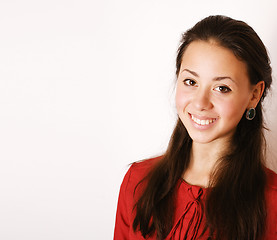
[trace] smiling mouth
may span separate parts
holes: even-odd
[[[216,118],[212,118],[203,120],[197,118],[193,115],[191,115],[191,119],[196,123],[199,125],[203,126],[211,124],[216,121]]]

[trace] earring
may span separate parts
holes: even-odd
[[[255,108],[251,108],[253,107],[249,108],[246,112],[246,119],[249,120],[253,120],[256,114],[256,112]]]

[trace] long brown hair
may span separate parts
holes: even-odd
[[[256,117],[250,122],[244,116],[240,121],[231,142],[232,150],[218,161],[210,179],[210,186],[206,200],[205,207],[206,227],[215,239],[238,240],[256,240],[262,237],[266,226],[266,211],[265,192],[266,178],[264,170],[264,157],[265,141],[263,133],[264,123],[263,124],[262,102],[272,82],[270,62],[265,46],[254,30],[244,22],[227,17],[218,15],[205,18],[183,34],[176,58],[176,75],[178,76],[180,69],[183,54],[190,43],[197,40],[208,41],[212,39],[216,41],[222,46],[231,50],[237,58],[246,63],[251,84],[255,84],[261,81],[265,81],[265,90],[261,99],[256,108]],[[160,161],[144,180],[147,180],[147,184],[135,207],[136,213],[133,225],[133,230],[139,230],[144,238],[156,233],[157,239],[164,239],[169,233],[173,226],[174,196],[177,182],[189,165],[192,140],[182,122],[178,119],[167,150]]]

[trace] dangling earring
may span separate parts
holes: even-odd
[[[246,119],[249,120],[253,120],[256,114],[256,112],[255,108],[251,108],[253,107],[249,108],[246,112]]]

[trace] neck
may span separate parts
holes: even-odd
[[[183,177],[186,182],[193,185],[197,185],[203,187],[208,187],[209,183],[210,176],[218,160],[222,155],[227,148],[226,144],[222,144],[222,142],[217,142],[215,141],[210,143],[206,144],[197,143],[193,142],[191,151],[190,162],[188,167],[184,173]]]

